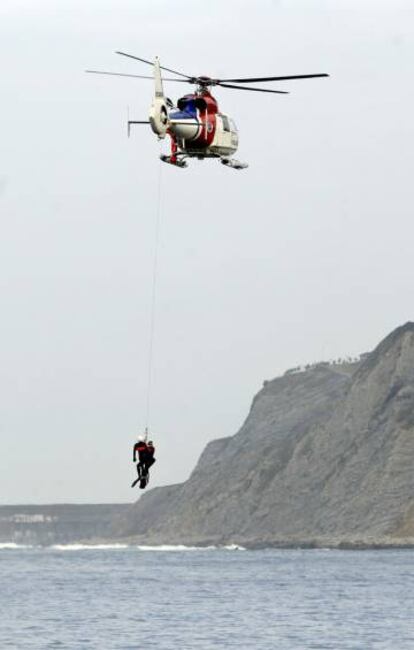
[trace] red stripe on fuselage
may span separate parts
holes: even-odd
[[[197,112],[202,127],[199,135],[194,139],[186,141],[186,149],[204,149],[209,147],[213,141],[215,135],[216,125],[216,115],[218,111],[218,105],[214,97],[207,91],[203,91],[202,93],[190,96],[189,97],[197,102]]]

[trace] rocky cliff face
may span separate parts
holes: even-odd
[[[190,478],[184,484],[151,490],[113,521],[112,535],[148,543],[184,543],[199,544],[235,542],[253,546],[271,544],[365,544],[414,543],[414,323],[408,323],[393,332],[359,364],[330,366],[323,364],[267,382],[255,398],[245,423],[235,436],[214,441],[207,446]]]

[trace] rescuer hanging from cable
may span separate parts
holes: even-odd
[[[155,463],[156,459],[154,458],[155,448],[152,441],[147,441],[148,435],[148,431],[146,427],[144,435],[138,435],[138,441],[134,444],[133,453],[133,461],[135,464],[138,456],[137,470],[138,478],[130,485],[133,487],[140,481],[140,487],[145,488],[148,483],[149,478],[148,469]]]

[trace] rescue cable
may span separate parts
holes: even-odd
[[[150,415],[151,399],[152,378],[153,356],[154,344],[156,301],[157,276],[158,268],[159,241],[160,237],[161,207],[162,175],[162,162],[160,159],[159,164],[156,211],[153,261],[150,317],[149,332],[148,359],[146,400],[145,433],[148,433]]]

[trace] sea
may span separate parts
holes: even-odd
[[[13,544],[0,544],[0,649],[112,650],[303,650],[307,649],[358,650],[382,649],[414,650],[414,550],[245,550],[238,546],[198,549],[178,546],[146,547],[120,545],[87,547],[80,545],[44,547],[24,547]]]

